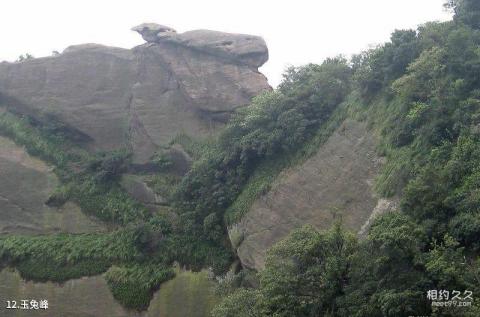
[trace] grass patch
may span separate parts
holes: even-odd
[[[32,126],[27,117],[20,117],[6,111],[0,114],[0,134],[11,139],[16,143],[24,146],[30,155],[38,157],[47,162],[54,165],[58,168],[66,168],[68,162],[80,162],[87,153],[66,151],[66,148],[69,143],[65,138],[48,134],[41,130]]]
[[[92,260],[81,260],[73,264],[60,264],[44,258],[35,258],[22,261],[15,266],[23,279],[32,280],[36,282],[43,282],[52,281],[61,283],[71,279],[76,279],[81,277],[98,275],[107,271],[111,264],[109,261],[100,259]]]
[[[106,273],[105,277],[115,299],[119,301],[123,306],[132,309],[143,310],[147,309],[155,291],[160,287],[160,284],[174,277],[175,274],[172,268],[154,264],[141,263],[128,266],[113,266]]]
[[[142,256],[135,245],[132,230],[124,230],[103,234],[60,234],[44,236],[10,236],[0,239],[0,258],[1,262],[18,268],[24,278],[39,281],[49,280],[59,282],[74,278],[94,275],[104,272],[114,263],[132,261]]]

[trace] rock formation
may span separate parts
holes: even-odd
[[[41,234],[62,232],[75,233],[95,232],[104,231],[103,225],[82,213],[79,207],[70,202],[57,209],[44,204],[59,182],[56,176],[45,163],[27,154],[23,148],[0,136],[0,235],[7,234]]]
[[[376,139],[372,132],[367,130],[365,124],[347,119],[318,150],[317,154],[300,165],[282,172],[268,193],[256,200],[249,211],[235,229],[243,234],[243,241],[237,249],[238,255],[245,267],[260,269],[264,268],[266,250],[290,233],[292,229],[311,224],[320,229],[328,229],[336,219],[341,219],[343,224],[354,232],[364,231],[369,224],[372,213],[379,214],[388,209],[394,209],[394,205],[378,199],[374,194],[373,187],[374,179],[378,173],[382,163],[376,152]]]
[[[165,42],[177,44],[189,48],[224,58],[224,59],[243,64],[257,68],[264,64],[268,59],[268,50],[264,41],[261,37],[241,34],[233,34],[207,30],[195,30],[179,34],[174,30],[165,26],[152,23],[144,23],[131,29],[140,33],[145,40],[150,43],[160,43]]]
[[[216,132],[224,123],[235,108],[248,104],[251,98],[266,89],[270,89],[266,79],[257,69],[269,58],[265,42],[259,37],[208,31],[194,31],[178,34],[171,28],[154,24],[144,24],[134,28],[149,42],[132,49],[113,48],[95,44],[86,44],[68,47],[61,55],[30,60],[18,63],[0,63],[0,93],[3,97],[3,101],[12,111],[32,116],[40,120],[45,117],[58,119],[74,132],[89,150],[110,150],[126,147],[133,149],[135,163],[146,163],[160,145],[169,142],[176,134],[181,133],[196,137],[204,137]]]
[[[36,123],[57,123],[80,145],[93,152],[127,148],[132,150],[134,162],[131,173],[148,169],[153,154],[179,133],[195,138],[203,138],[217,132],[236,108],[247,105],[252,97],[270,88],[265,77],[257,69],[269,58],[265,42],[259,37],[208,31],[195,31],[178,34],[172,28],[151,24],[144,24],[135,28],[148,43],[129,49],[111,47],[95,44],[74,45],[54,56],[13,63],[0,63],[0,114],[6,110],[33,118]],[[103,277],[97,276],[68,281],[63,285],[22,281],[17,273],[0,269],[0,297],[19,301],[16,297],[38,299],[39,294],[50,293],[48,300],[59,316],[187,316],[205,316],[216,301],[211,289],[213,284],[204,273],[180,273],[157,292],[148,311],[140,313],[126,310],[114,300]],[[85,233],[105,231],[111,229],[82,213],[79,207],[70,202],[60,207],[47,206],[45,202],[60,183],[51,168],[43,162],[28,155],[25,149],[0,136],[0,234],[16,234]],[[127,174],[122,177],[122,185],[129,194],[153,210],[164,204],[164,199],[153,192],[140,176]],[[178,143],[166,153],[174,162],[174,173],[183,174],[190,167],[191,159]],[[47,310],[39,315],[51,316],[51,310]]]

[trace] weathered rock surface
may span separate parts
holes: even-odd
[[[84,215],[78,206],[72,203],[68,203],[58,209],[46,206],[45,202],[51,193],[59,183],[56,177],[43,162],[28,155],[23,148],[17,146],[10,140],[0,137],[0,235],[9,233],[26,234],[39,234],[61,232],[75,233],[104,231],[106,229],[96,221]]]
[[[4,301],[0,307],[0,317],[25,317],[34,315],[40,317],[49,317],[53,316],[66,317],[90,317],[94,316],[115,317],[156,317],[160,316],[173,317],[200,317],[207,316],[217,300],[213,292],[213,282],[208,280],[205,272],[194,273],[189,271],[179,272],[175,278],[163,284],[152,300],[148,310],[141,313],[124,309],[113,297],[104,278],[100,276],[88,277],[68,281],[62,285],[50,282],[44,283],[36,283],[22,280],[17,272],[6,269],[0,272],[0,298]],[[48,310],[37,310],[33,311],[17,309],[6,309],[6,300],[15,301],[20,305],[23,299],[32,300],[48,300],[49,306]]]
[[[242,63],[257,68],[264,64],[268,59],[268,50],[265,42],[261,37],[250,35],[226,33],[208,30],[195,30],[178,34],[174,29],[162,25],[151,23],[145,23],[131,29],[142,35],[143,39],[150,43],[154,43],[169,42],[179,44],[192,49],[197,50],[221,57],[229,60]]]
[[[61,285],[52,282],[42,283],[36,283],[29,281],[24,281],[17,272],[6,269],[0,272],[0,298],[4,300],[17,301],[18,307],[22,300],[48,300],[49,307],[45,310],[41,309],[33,311],[17,309],[6,309],[6,303],[2,303],[0,310],[0,315],[7,317],[23,317],[35,315],[39,317],[61,316],[78,317],[104,316],[119,317],[138,317],[141,315],[135,313],[126,311],[120,304],[115,301],[111,293],[105,280],[102,276],[88,277],[68,281]]]
[[[366,128],[365,124],[347,119],[329,138],[319,149],[316,155],[307,160],[304,164],[283,172],[267,194],[257,200],[236,229],[243,231],[244,238],[237,251],[243,265],[250,268],[260,269],[264,267],[266,250],[275,243],[283,238],[293,229],[310,223],[320,229],[328,229],[335,220],[341,217],[344,225],[357,233],[367,221],[377,205],[378,198],[373,193],[373,181],[381,166],[381,161],[375,153],[376,141],[374,136]],[[384,204],[378,208],[384,212]],[[394,206],[386,204],[389,208]]]
[[[248,104],[251,98],[266,89],[270,89],[266,79],[257,69],[261,61],[251,62],[257,59],[256,50],[264,51],[263,61],[268,55],[263,41],[261,47],[243,43],[245,37],[217,32],[196,31],[185,33],[176,40],[148,43],[129,50],[93,44],[86,44],[69,47],[61,55],[30,60],[19,63],[0,63],[0,95],[11,110],[38,118],[53,117],[64,123],[81,137],[86,147],[92,150],[108,150],[129,147],[133,150],[135,163],[145,163],[161,144],[165,144],[178,133],[184,133],[197,138],[215,133],[224,123],[234,109]],[[217,41],[227,43],[220,49],[212,49]],[[248,42],[255,43],[259,41],[255,36]]]

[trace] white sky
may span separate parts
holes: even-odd
[[[228,32],[260,35],[266,40],[270,53],[270,59],[261,69],[272,85],[277,85],[286,66],[320,62],[327,57],[341,54],[348,55],[361,51],[370,45],[386,42],[394,29],[414,28],[427,21],[450,19],[450,14],[443,10],[443,0],[298,0],[292,1],[276,0],[241,0],[237,1],[219,0],[82,0],[78,1],[56,0],[1,0],[0,37],[1,41],[0,60],[14,61],[20,54],[28,52],[37,57],[50,55],[53,50],[61,51],[71,44],[94,43],[129,48],[143,43],[142,37],[129,29],[143,22],[154,22],[172,27],[180,32],[196,29],[209,29]]]

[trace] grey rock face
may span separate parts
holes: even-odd
[[[259,67],[265,63],[268,59],[268,50],[264,40],[260,37],[256,36],[239,34],[231,34],[207,30],[196,30],[183,33],[169,38],[169,40],[178,42],[188,47],[194,48],[216,55],[221,56],[227,59],[233,59],[254,67]]]
[[[315,155],[299,166],[283,171],[268,193],[256,200],[250,210],[244,217],[241,223],[233,228],[243,234],[243,240],[237,250],[238,255],[244,266],[259,270],[264,268],[266,250],[290,233],[294,229],[307,224],[313,225],[320,229],[328,229],[336,219],[341,218],[344,226],[354,232],[358,232],[365,224],[378,205],[378,200],[373,191],[373,181],[379,170],[381,163],[376,154],[376,140],[373,134],[367,130],[365,124],[350,120],[346,120],[329,138],[319,149]]]
[[[36,310],[34,315],[31,310],[11,309],[2,308],[2,317],[29,317],[33,315],[40,317],[125,317],[156,317],[160,316],[177,317],[202,317],[207,316],[219,299],[215,296],[214,289],[215,283],[207,278],[207,272],[178,271],[175,278],[164,283],[154,295],[147,311],[141,312],[125,309],[113,297],[103,276],[94,276],[71,280],[61,284],[50,282],[42,283],[22,280],[18,272],[5,269],[0,271],[0,298],[16,300],[22,298],[39,300],[47,297],[49,309]]]
[[[253,66],[233,58],[228,59],[206,49],[197,49],[175,40],[144,44],[130,50],[94,44],[86,44],[69,47],[59,56],[35,59],[19,63],[0,63],[0,94],[10,109],[18,113],[31,115],[40,120],[44,117],[54,117],[64,123],[81,137],[86,148],[93,150],[111,150],[127,146],[133,150],[135,163],[146,163],[160,145],[168,142],[180,132],[199,139],[215,133],[225,122],[234,109],[248,104],[251,98],[262,91],[270,88],[265,77]],[[155,26],[158,32],[176,34],[169,27]],[[141,29],[152,30],[152,25]]]
[[[196,50],[208,53],[225,59],[243,63],[252,67],[259,67],[265,63],[268,59],[268,50],[265,42],[261,37],[250,35],[226,33],[208,30],[197,30],[180,33],[176,33],[176,31],[166,26],[150,23],[144,23],[131,29],[141,34],[144,40],[150,43],[154,43],[169,42],[177,44]]]
[[[23,148],[18,146],[8,139],[0,137],[0,236],[6,234],[43,234],[63,232],[71,233],[100,232],[106,229],[101,224],[82,213],[79,207],[70,202],[59,208],[46,206],[45,202],[59,183],[58,179],[46,164],[39,160],[28,155]]]

